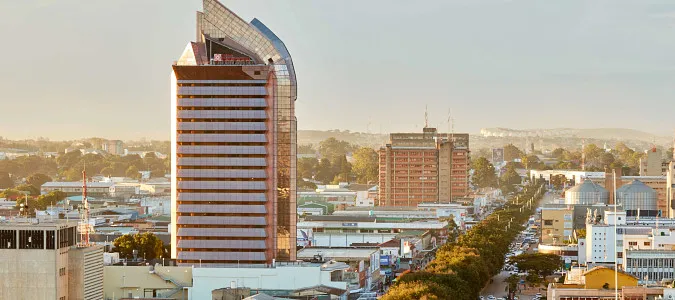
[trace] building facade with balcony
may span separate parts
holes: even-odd
[[[390,133],[390,142],[379,150],[379,173],[378,201],[380,206],[404,206],[413,207],[425,202],[449,202],[456,198],[467,196],[469,191],[468,176],[469,168],[469,134],[446,134],[438,133],[435,128],[425,127],[422,133]]]

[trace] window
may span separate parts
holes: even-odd
[[[553,225],[553,220],[544,220],[544,225]]]
[[[630,247],[631,246],[637,246],[637,242],[633,241],[632,241],[628,243]]]
[[[254,71],[254,75],[261,75],[261,71]]]
[[[651,242],[644,242],[644,246],[651,246]]]
[[[623,258],[623,253],[621,252],[617,252],[617,258]]]
[[[66,275],[66,271],[65,268],[60,268],[59,271],[59,276],[64,276]]]

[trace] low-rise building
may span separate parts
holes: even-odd
[[[45,182],[41,187],[40,191],[43,195],[53,191],[59,191],[64,192],[67,196],[82,195],[83,183],[81,182]],[[108,196],[114,193],[114,183],[110,182],[87,182],[87,194],[94,197],[99,197]]]
[[[181,267],[156,265],[136,266],[115,266],[112,265],[104,267],[104,299],[118,299],[123,297],[130,298],[164,298],[180,300],[186,300],[190,299],[187,289],[192,286],[192,267]]]
[[[228,287],[235,288],[249,288],[253,293],[273,291],[278,297],[289,296],[312,295],[312,292],[319,292],[323,294],[333,295],[339,299],[347,299],[348,292],[348,284],[347,284],[349,265],[337,262],[314,263],[302,262],[276,262],[273,267],[257,268],[202,268],[195,264],[192,270],[192,287],[187,288],[190,299],[211,299],[212,291]]]
[[[541,208],[541,234],[540,243],[545,244],[557,245],[569,243],[573,238],[573,220],[574,210],[571,205],[548,205]]]
[[[381,280],[380,267],[380,248],[341,248],[319,247],[308,247],[298,251],[297,258],[300,260],[313,262],[317,260],[321,262],[332,261],[342,262],[350,266],[350,267],[345,275],[348,279],[349,288],[352,290],[363,288],[367,291],[374,289]]]
[[[447,228],[448,222],[435,220],[415,221],[410,222],[400,221],[379,220],[375,217],[331,216],[307,216],[304,221],[297,222],[297,229],[304,232],[307,235],[313,246],[332,247],[348,247],[354,243],[373,243],[377,244],[386,242],[395,238],[399,234],[406,231],[420,231],[424,232],[428,231],[439,238],[438,243],[441,244],[447,239]],[[303,234],[299,233],[299,237]]]

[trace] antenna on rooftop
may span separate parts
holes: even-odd
[[[424,128],[428,128],[428,107],[429,106],[425,105],[425,121]]]

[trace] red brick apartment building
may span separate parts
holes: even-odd
[[[435,128],[424,128],[422,133],[390,133],[390,143],[379,149],[379,193],[378,197],[380,206],[406,206],[413,207],[420,203],[427,202],[448,202],[459,197],[465,197],[469,192],[468,177],[469,173],[469,134],[446,134],[438,133]]]

